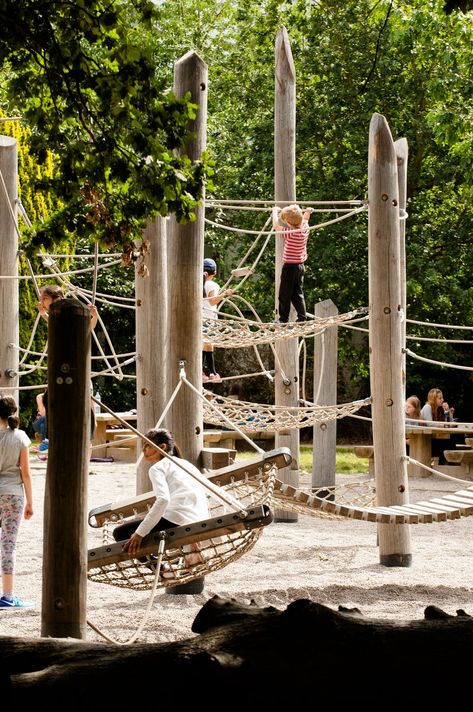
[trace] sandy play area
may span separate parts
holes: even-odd
[[[159,589],[140,641],[161,642],[179,640],[193,636],[191,624],[202,605],[215,594],[248,603],[252,599],[260,606],[272,605],[283,610],[293,599],[308,598],[336,609],[340,604],[359,607],[366,616],[394,619],[420,619],[427,604],[437,605],[453,615],[460,607],[473,614],[473,572],[471,546],[473,527],[473,518],[465,518],[449,523],[410,526],[413,562],[411,568],[385,568],[379,564],[376,543],[376,525],[348,520],[301,516],[296,523],[274,523],[267,527],[253,550],[225,568],[206,577],[204,593],[197,595],[170,595]],[[43,504],[46,464],[31,458],[35,499],[35,516],[28,522],[22,521],[18,545],[16,591],[21,597],[36,602],[34,610],[0,611],[0,635],[40,636]],[[88,582],[88,619],[113,638],[125,641],[135,632],[148,605],[150,593],[124,590],[103,584]],[[134,465],[118,463],[90,463],[93,473],[89,477],[89,509],[121,497],[135,494]],[[433,477],[410,480],[410,500],[414,501],[439,496],[446,492],[462,489],[464,485]],[[96,530],[90,530],[90,547],[99,543]],[[97,633],[88,627],[88,641],[102,640]]]

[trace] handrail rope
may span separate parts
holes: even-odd
[[[154,429],[159,429],[167,414],[179,391],[182,386],[182,382],[183,381],[179,380],[173,392],[168,400],[168,402],[161,414],[161,415],[156,424]],[[143,452],[141,452],[138,458],[136,465],[138,468],[143,458]]]
[[[33,385],[23,386],[17,385],[19,386],[2,386],[2,391],[15,391],[38,390],[43,390],[47,388],[47,384],[35,384]],[[17,374],[20,376],[23,374]]]
[[[302,338],[298,349],[299,355],[300,360],[300,352],[303,351],[302,380],[301,391],[301,395],[304,400],[306,397],[306,382],[307,360],[307,346],[306,339]]]
[[[233,297],[241,300],[250,310],[253,314],[256,319],[256,322],[263,323],[256,311],[250,302],[246,299],[240,295],[232,295],[232,298],[227,298],[226,302],[227,301],[240,313],[241,318],[245,320],[241,311],[233,302]],[[283,380],[288,379],[282,367],[282,365],[273,344],[269,341],[269,346],[273,356],[275,364],[275,370],[280,372]],[[260,359],[260,364],[262,368],[265,368],[263,364]],[[252,345],[255,350],[257,349],[257,345]],[[259,351],[258,354],[259,359]]]
[[[410,319],[406,319],[406,322],[414,324],[427,326],[431,327],[444,328],[462,330],[473,330],[473,326],[469,326],[453,325],[434,323],[428,322],[418,321]]]
[[[135,308],[136,299],[134,296],[130,297],[126,297],[117,295],[110,295],[103,293],[97,292],[96,295],[98,297],[102,297],[101,301],[104,303],[108,303],[112,306],[118,307],[122,305],[116,305],[113,301],[107,301],[110,300],[114,300],[127,301],[131,303],[132,308]],[[84,294],[91,295],[92,291],[89,289],[82,287],[81,290]]]
[[[318,324],[327,322],[327,326],[339,325],[341,324],[350,323],[354,319],[349,318],[344,321],[343,317],[350,314],[359,314],[367,311],[368,307],[360,307],[348,312],[329,317],[317,317],[313,315],[306,322],[312,321]],[[235,320],[243,322],[248,325],[256,327],[262,325],[273,325],[273,322],[263,322],[259,319],[254,321],[244,318],[234,316],[225,312],[219,312],[219,316],[223,317],[222,322]],[[210,317],[209,316],[208,321],[218,321]],[[288,322],[295,325],[298,322]],[[224,299],[227,301],[228,297]]]
[[[430,467],[419,461],[409,456],[405,456],[405,460],[409,463],[420,467],[438,476],[446,479],[455,481],[461,483],[471,485],[472,481],[454,477]]]
[[[94,371],[91,373],[91,377],[95,378],[102,375],[114,375],[114,377],[118,378],[115,367],[109,365],[109,367],[105,369],[105,368],[98,372]],[[135,354],[134,356],[121,362],[117,359],[116,364],[120,371],[121,377],[119,380],[123,379],[125,375],[122,371],[122,368],[136,362],[137,358]]]
[[[406,335],[406,339],[414,341],[433,342],[445,344],[473,344],[473,340],[447,339],[438,338],[430,337],[423,337],[412,335]],[[349,323],[344,323],[340,325],[349,329],[360,331],[365,333],[369,333],[369,329],[361,327],[357,327],[353,326]]]
[[[213,404],[211,400],[207,400],[204,394],[200,392],[188,381],[184,371],[182,369],[181,376],[181,380],[197,395],[204,401],[206,401],[206,405],[216,412],[231,428],[233,430],[239,433],[243,439],[244,439],[260,454],[264,453],[264,450],[258,446],[235,424],[223,414],[219,408]]]
[[[148,604],[144,614],[142,620],[137,629],[130,639],[122,642],[110,637],[87,619],[87,623],[91,628],[108,642],[121,646],[128,645],[135,642],[142,631],[147,621],[155,597],[161,569],[164,552],[164,544],[165,540],[164,535],[160,537],[158,548],[158,553],[157,560],[152,562],[156,567],[155,575],[149,598]]]
[[[346,214],[325,222],[307,227],[309,231],[314,231],[342,221],[359,213],[367,210],[367,206],[363,206]],[[258,233],[260,231],[242,229],[220,224],[205,218],[204,221],[209,225],[226,231],[249,235],[262,234],[271,235],[274,231]],[[285,230],[286,235],[297,231],[295,230],[291,231]]]
[[[21,233],[19,229],[16,217],[10,199],[4,178],[3,173],[0,168],[0,180],[2,188],[8,208],[9,214],[11,218],[13,225],[19,241],[21,241]]]
[[[273,370],[263,370],[265,371],[243,374],[239,374],[231,376],[222,376],[221,381],[239,380],[239,379],[255,377],[259,376],[263,376],[267,377],[269,381],[274,381],[274,377],[275,371]]]
[[[51,253],[47,254],[53,259],[95,259],[95,255],[88,253],[73,253],[69,254]],[[122,257],[121,253],[99,253],[99,258],[117,258]]]
[[[229,210],[245,211],[262,212],[266,212],[271,209],[270,207],[258,206],[231,205],[223,203],[214,203],[205,205],[206,209],[215,209],[224,211]],[[351,211],[351,208],[330,208],[316,208],[312,211],[315,213],[342,213]],[[309,205],[305,201],[302,205]],[[280,203],[284,201],[276,201]]]
[[[66,272],[59,270],[56,259],[48,252],[40,252],[37,256],[42,260],[43,266],[50,269],[54,267],[59,272],[64,276],[74,274],[84,274],[95,270],[95,266],[86,267],[75,270],[71,270]],[[100,265],[99,269],[107,269],[114,266],[121,264],[121,260],[117,259],[117,260]],[[47,277],[50,275],[40,275],[43,277]],[[95,260],[95,254],[94,257]]]
[[[227,199],[223,199],[221,200],[208,198],[206,201],[206,205],[214,200],[218,200],[218,202],[222,203],[248,205],[259,205],[263,204],[273,207],[275,202],[274,199],[264,200],[249,200]],[[304,205],[326,205],[339,204],[362,205],[367,205],[367,200],[354,199],[352,200],[330,200],[308,201],[300,201]],[[294,203],[294,201],[288,200],[287,201],[281,200],[277,200],[278,204],[285,205],[289,205]]]
[[[319,400],[322,381],[324,371],[325,359],[325,330],[320,334],[322,341],[322,356],[321,363],[319,371],[319,380],[316,394],[314,400],[314,405],[319,405]]]
[[[241,259],[236,268],[234,269],[240,269],[246,262],[249,256],[253,250],[256,246],[264,231],[271,219],[271,214],[264,224],[262,230],[260,231],[250,247]],[[255,259],[251,268],[253,270],[257,265],[270,237],[269,235],[264,243],[264,244],[262,249]],[[240,288],[244,282],[251,275],[246,275],[237,286],[236,288]],[[230,277],[222,288],[223,289],[227,288],[231,282],[232,276]]]
[[[258,362],[260,366],[263,371],[267,370],[264,365],[261,358],[256,344],[252,346],[252,347],[255,354]],[[240,316],[243,316],[242,312],[236,304],[234,304],[232,298],[225,298],[234,308],[238,312]],[[244,299],[238,295],[231,295],[243,300],[246,304],[252,308]],[[256,312],[252,309],[254,315],[257,317]],[[225,303],[222,300],[221,304]],[[273,381],[272,377],[270,380]]]
[[[230,506],[239,514],[243,517],[247,515],[247,511],[239,501],[234,497],[230,496],[214,483],[203,476],[199,477],[185,466],[182,459],[171,455],[157,445],[119,415],[101,401],[91,395],[90,398],[93,402],[99,405],[130,430],[140,437],[144,441],[155,449],[189,475],[222,501]],[[191,386],[189,382],[186,383]]]
[[[123,380],[123,373],[117,358],[114,347],[104,323],[99,313],[98,315],[98,321],[100,324],[104,333],[106,340],[112,354],[113,354],[112,358],[115,362],[118,373],[116,377],[119,381]],[[62,275],[56,266],[52,265],[51,267],[55,270],[57,277],[62,284],[67,287],[70,292],[80,294],[88,304],[90,300],[86,296],[82,294],[80,289],[71,283],[70,280],[63,279]],[[112,373],[114,370],[105,354],[102,345],[94,331],[92,331],[92,336],[98,349],[109,369]]]
[[[28,355],[32,353],[30,349],[34,340],[38,326],[41,316],[38,311],[31,332],[28,344],[24,351],[24,355],[21,359],[19,363],[19,367],[23,366]],[[42,353],[38,352],[34,354],[40,357],[40,364],[43,359],[45,355],[44,350]],[[16,348],[15,344],[11,343],[8,346],[14,349]]]
[[[80,274],[84,274],[88,272],[92,272],[94,268],[93,267],[83,268],[85,269],[67,271],[60,273],[66,276]],[[11,279],[20,280],[27,280],[31,279],[31,276],[25,275],[0,275],[0,279],[4,279],[7,280]],[[45,274],[41,273],[35,275],[37,279],[47,279],[54,275],[50,273]],[[117,260],[116,262],[107,264],[102,266],[102,268],[111,267],[121,263],[121,260]],[[122,299],[124,298],[116,296],[117,299]]]
[[[422,337],[411,335],[406,335],[406,339],[417,341],[432,342],[442,343],[447,344],[451,343],[452,344],[473,344],[473,340],[464,340],[446,339],[430,337]]]
[[[94,266],[85,269],[66,272],[62,272],[58,267],[56,261],[52,259],[48,253],[40,253],[39,257],[42,259],[45,266],[49,267],[51,271],[47,277],[53,276],[57,278],[59,274],[62,278],[73,274],[77,274],[94,271],[94,273],[99,270],[107,267],[114,266],[121,263],[121,260],[103,265],[94,264]],[[118,308],[122,306],[129,308],[135,309],[135,297],[124,297],[117,295],[112,295],[96,292],[95,297],[102,297],[102,299],[96,299],[96,301],[100,301],[111,305]],[[73,286],[69,280],[70,291],[75,291],[92,296],[95,291]],[[130,305],[125,305],[116,304],[113,300],[130,302]],[[67,283],[63,280],[61,280],[64,286]],[[98,257],[94,253],[94,258],[98,259]]]
[[[23,221],[28,228],[32,228],[32,224],[26,212],[26,210],[20,198],[19,197],[15,200],[18,206],[19,212],[23,220]]]
[[[92,297],[91,302],[95,307],[96,294],[97,288],[98,266],[98,262],[99,246],[97,240],[94,247],[94,269],[93,276]]]
[[[368,416],[362,416],[355,414],[348,414],[348,417],[352,417],[353,418],[367,421],[372,422],[372,418]]]
[[[21,347],[16,344],[10,343],[9,346],[20,352],[23,352],[29,355],[38,356],[42,356],[46,352],[38,352],[30,350],[27,348]],[[123,358],[127,357],[136,356],[136,351],[132,352],[129,352],[117,354],[117,356]],[[91,360],[101,360],[102,356],[98,355],[94,356],[95,355],[91,356]]]
[[[458,364],[451,364],[419,356],[419,355],[407,348],[403,348],[402,351],[413,358],[414,358],[423,362],[432,364],[460,370],[473,371],[473,367],[457,365]]]

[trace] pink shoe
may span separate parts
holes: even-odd
[[[220,375],[216,373],[212,373],[211,375],[210,373],[209,380],[212,382],[216,383],[220,383],[222,380]]]
[[[205,383],[209,381],[210,379],[211,378],[204,373],[202,373],[202,382]]]

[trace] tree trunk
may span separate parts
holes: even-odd
[[[312,702],[350,702],[365,705],[368,699],[378,706],[388,694],[390,702],[409,703],[409,697],[420,697],[424,707],[429,703],[471,701],[468,684],[473,643],[473,619],[462,611],[454,618],[431,606],[425,610],[426,620],[401,622],[363,618],[357,609],[336,611],[307,600],[294,601],[283,612],[270,607],[264,609],[214,597],[205,604],[194,621],[193,630],[198,636],[179,642],[164,644],[138,644],[113,647],[105,644],[47,639],[0,638],[1,674],[0,682],[4,691],[9,686],[12,702],[21,703],[34,700],[36,705],[48,702],[48,709],[73,701],[97,708],[98,703],[122,703],[132,694],[136,704],[147,704],[146,700],[157,699],[160,705],[206,698],[222,689],[238,691],[238,696],[221,700],[226,709],[245,703],[279,704],[288,693],[296,704],[312,696]]]

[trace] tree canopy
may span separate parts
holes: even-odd
[[[7,107],[20,113],[31,129],[30,151],[41,165],[53,153],[55,165],[53,177],[36,180],[35,190],[51,190],[56,198],[56,210],[40,222],[35,222],[31,237],[33,247],[50,245],[73,233],[76,238],[87,236],[108,245],[117,245],[126,253],[149,217],[174,211],[178,220],[193,220],[193,210],[201,197],[205,171],[203,160],[192,163],[188,157],[177,153],[188,137],[188,124],[198,108],[187,97],[177,100],[157,73],[152,51],[146,39],[156,13],[155,5],[147,0],[137,0],[132,3],[95,0],[60,2],[45,0],[18,2],[3,0],[0,4],[0,65],[6,80],[3,87]]]

